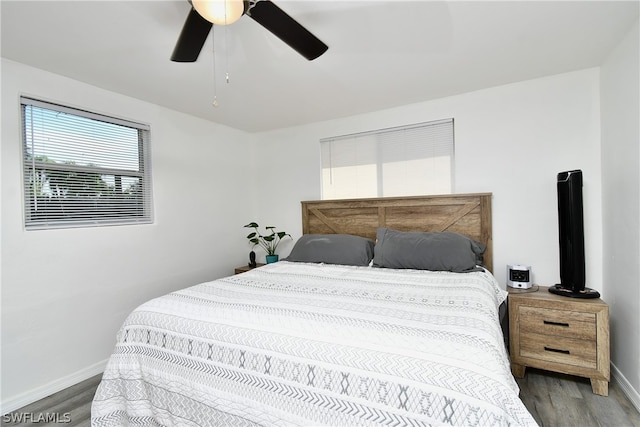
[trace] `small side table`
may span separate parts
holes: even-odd
[[[519,378],[524,377],[526,366],[590,378],[593,393],[607,397],[610,371],[609,312],[607,303],[599,299],[575,299],[549,293],[547,287],[540,286],[537,292],[510,292],[508,298],[510,329],[510,351],[512,374]]]
[[[251,270],[254,268],[256,268],[265,265],[264,263],[258,263],[257,262],[256,267],[251,267],[248,265],[243,266],[235,268],[234,274],[240,274]]]

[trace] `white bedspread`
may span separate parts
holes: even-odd
[[[241,274],[188,288],[147,302],[132,312],[118,334],[117,342],[92,405],[92,426],[160,425],[167,426],[290,425],[320,426],[393,425],[443,425],[516,426],[537,425],[518,397],[518,388],[511,374],[498,318],[498,306],[507,296],[488,272],[452,273],[293,263],[282,261]]]

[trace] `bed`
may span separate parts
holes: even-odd
[[[119,331],[115,346],[92,405],[92,426],[146,425],[151,426],[298,426],[423,425],[533,426],[537,425],[518,397],[518,388],[511,374],[497,310],[507,296],[492,276],[491,194],[302,202],[303,234],[285,260],[152,299],[132,312]],[[426,247],[431,255],[419,256]]]

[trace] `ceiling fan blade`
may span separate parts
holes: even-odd
[[[285,12],[269,0],[260,0],[251,8],[247,14],[253,19],[303,56],[309,60],[315,59],[324,53],[329,47],[296,21]]]
[[[175,47],[171,57],[171,61],[178,62],[195,62],[199,55],[210,31],[213,24],[205,19],[192,7],[188,15]]]

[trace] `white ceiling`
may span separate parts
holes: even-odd
[[[190,6],[187,1],[19,1],[1,0],[1,56],[19,62],[249,132],[281,128],[368,112],[513,82],[600,65],[639,17],[638,1],[333,1],[321,0],[273,1],[329,46],[329,50],[315,61],[306,60],[247,16],[227,27],[214,27],[216,72],[215,84],[219,106],[214,108],[213,42],[209,38],[197,63],[173,63],[169,59]]]

